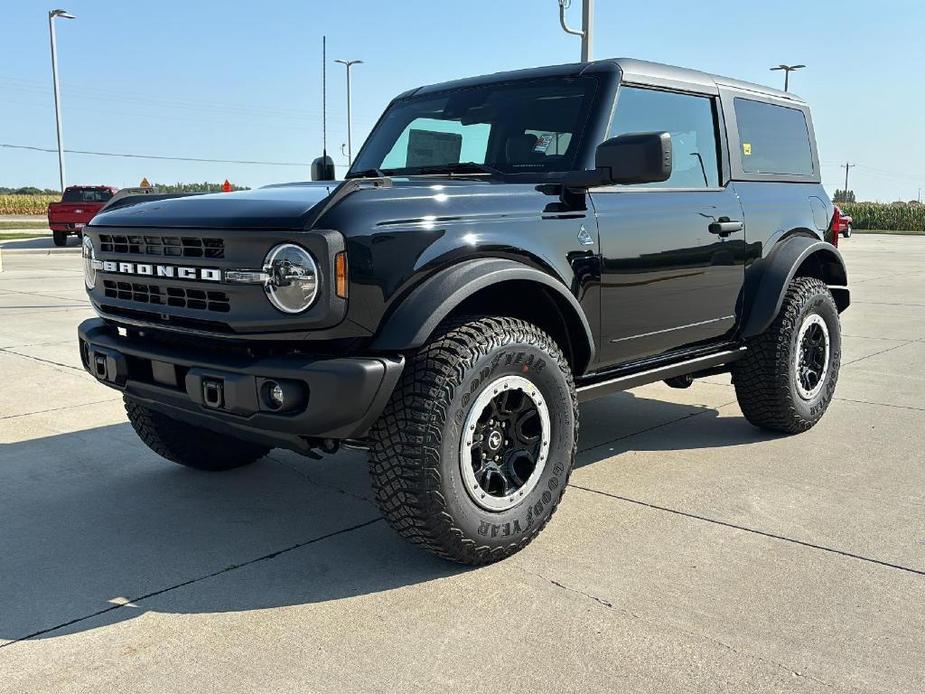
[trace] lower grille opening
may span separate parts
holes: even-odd
[[[135,282],[104,280],[103,284],[105,296],[109,298],[146,304],[166,306],[223,313],[230,313],[230,300],[225,292],[178,287],[164,287]]]
[[[175,316],[168,316],[150,311],[132,309],[119,307],[107,304],[101,304],[100,309],[103,313],[115,317],[121,317],[142,322],[153,325],[173,326],[179,328],[185,328],[207,332],[225,334],[233,334],[234,332],[229,324],[223,322]]]

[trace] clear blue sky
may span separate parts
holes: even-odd
[[[309,162],[321,149],[320,35],[328,35],[328,58],[358,58],[367,61],[354,69],[354,141],[357,148],[390,98],[409,87],[464,76],[578,59],[579,39],[563,34],[558,25],[556,0],[496,0],[492,2],[424,0],[316,0],[105,2],[98,0],[55,0],[79,18],[57,24],[67,148],[224,159]],[[597,0],[596,57],[628,56],[697,68],[742,79],[781,86],[782,74],[767,71],[779,62],[806,63],[810,68],[793,76],[791,88],[812,103],[826,186],[831,194],[844,178],[839,162],[856,161],[851,186],[862,199],[912,199],[925,184],[925,4],[921,0],[755,1]],[[55,147],[46,5],[35,0],[5,0],[0,25],[0,143]],[[248,186],[308,178],[304,168],[114,159],[68,154],[69,182],[136,185],[143,176],[163,182],[229,179]],[[57,187],[56,155],[0,148],[0,185]],[[343,67],[329,62],[329,151],[336,154],[346,139]],[[580,0],[570,10],[573,25],[580,22]]]

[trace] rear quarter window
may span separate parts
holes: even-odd
[[[808,177],[814,174],[813,158],[806,118],[802,110],[736,97],[734,103],[740,146],[740,154],[743,172],[754,174],[803,175]]]

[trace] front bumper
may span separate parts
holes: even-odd
[[[282,447],[304,452],[311,447],[312,439],[350,439],[363,437],[383,410],[405,366],[403,357],[316,357],[296,354],[258,358],[223,353],[214,347],[176,346],[120,335],[117,329],[101,319],[88,319],[77,328],[83,366],[103,384],[116,389],[165,414],[202,427],[272,447]],[[267,380],[286,384],[298,393],[293,406],[282,411],[271,411],[263,394]]]

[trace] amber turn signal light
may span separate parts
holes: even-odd
[[[335,292],[338,297],[347,299],[347,260],[345,252],[338,252],[335,257]]]

